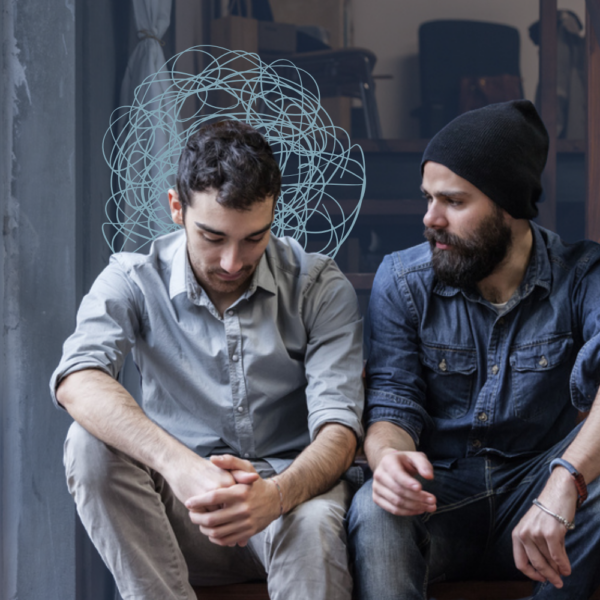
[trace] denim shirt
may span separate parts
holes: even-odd
[[[489,453],[510,457],[539,453],[559,442],[575,426],[577,410],[589,410],[600,384],[600,245],[587,241],[567,245],[558,236],[532,223],[533,247],[525,277],[502,314],[476,291],[465,291],[442,284],[433,273],[429,243],[386,256],[377,273],[369,307],[370,353],[367,365],[367,426],[380,420],[394,423],[410,434],[419,449],[435,460],[452,459]]]

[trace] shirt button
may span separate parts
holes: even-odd
[[[439,363],[438,367],[439,365],[440,370],[444,372],[447,371],[447,364],[445,358]]]
[[[239,356],[237,354],[233,354],[231,358],[233,362],[237,362],[239,360]]]
[[[244,452],[244,457],[248,458],[250,455],[247,451],[245,454]]]
[[[548,361],[546,357],[544,356],[542,356],[538,362],[538,364],[542,367],[547,367],[548,365]]]
[[[482,445],[480,440],[475,440],[472,442],[472,446],[475,448],[480,448],[481,446]]]
[[[229,316],[233,316],[235,313],[236,312],[232,309],[231,309],[227,311],[227,313]]]
[[[238,412],[241,413],[245,410],[244,409],[243,406],[239,406],[237,409]]]
[[[488,417],[486,413],[484,412],[480,412],[478,415],[478,420],[482,422],[483,422],[487,421]]]
[[[499,367],[496,365],[494,365],[491,370],[493,375],[497,375],[499,371]]]
[[[500,318],[498,321],[498,325],[503,326],[505,322],[504,318]]]

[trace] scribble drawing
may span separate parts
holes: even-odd
[[[267,65],[256,54],[211,46],[196,46],[175,56],[136,89],[134,103],[115,111],[104,139],[104,156],[113,172],[112,194],[106,206],[108,221],[103,227],[104,236],[112,251],[141,249],[158,236],[176,230],[168,212],[167,190],[174,185],[179,155],[190,136],[207,121],[230,119],[243,120],[262,132],[272,146],[282,171],[282,192],[277,204],[273,230],[276,236],[292,236],[306,247],[309,240],[311,250],[334,256],[354,226],[363,199],[366,185],[364,156],[360,146],[352,146],[348,134],[334,125],[328,114],[321,108],[317,84],[312,77],[285,59]],[[196,76],[178,69],[184,55],[193,54],[197,65],[205,58],[207,66]],[[160,79],[167,89],[158,95],[152,93]]]

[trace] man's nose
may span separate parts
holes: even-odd
[[[233,244],[225,249],[221,257],[220,265],[223,270],[230,274],[236,274],[242,269],[243,265],[239,250],[236,245]]]
[[[436,200],[431,200],[428,204],[428,208],[423,220],[424,225],[429,228],[442,228],[447,227],[448,224],[446,219],[444,210]]]

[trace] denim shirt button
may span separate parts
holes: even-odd
[[[491,370],[493,375],[497,375],[499,371],[499,369],[498,365],[494,365]]]
[[[480,448],[481,446],[482,445],[480,440],[475,440],[472,442],[472,446],[475,448]]]
[[[538,364],[542,367],[547,367],[548,365],[548,361],[546,357],[544,356],[542,356],[538,362]]]
[[[440,370],[444,372],[447,371],[447,364],[445,358],[439,363],[438,367],[439,365]]]
[[[483,422],[487,421],[488,417],[486,413],[484,412],[480,412],[478,415],[478,420],[482,422]]]

